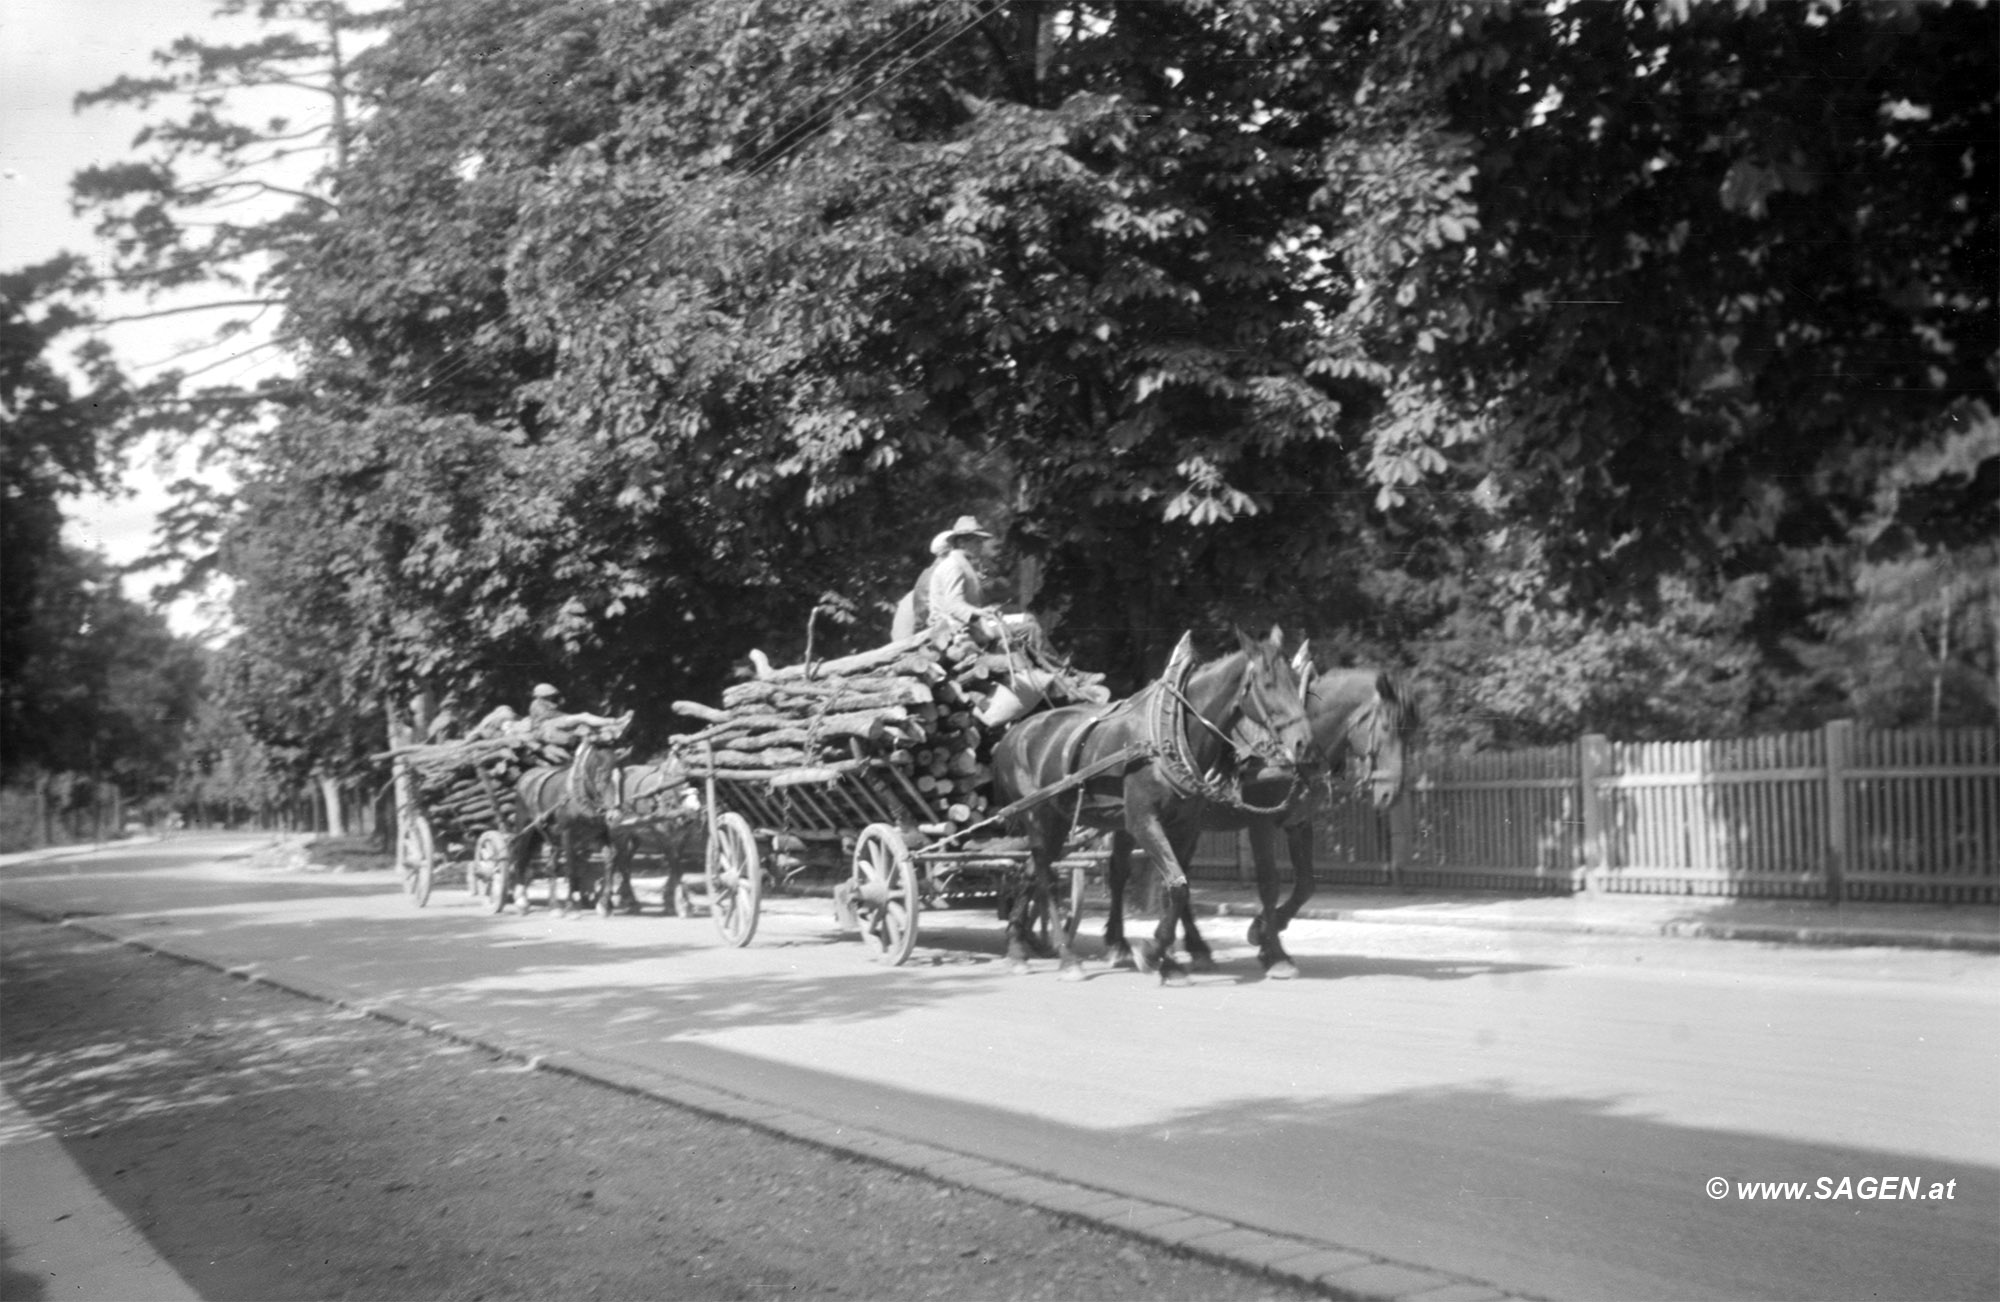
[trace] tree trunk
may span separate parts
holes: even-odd
[[[315,778],[321,794],[326,824],[326,835],[330,837],[341,837],[345,835],[341,790],[337,778],[322,773]]]

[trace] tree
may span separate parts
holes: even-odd
[[[1971,4],[1796,6],[1664,4],[1434,11],[1420,17],[1375,97],[1386,143],[1361,158],[1387,164],[1412,140],[1397,124],[1425,116],[1433,127],[1416,155],[1438,182],[1428,211],[1400,212],[1363,183],[1348,187],[1346,213],[1374,284],[1350,313],[1374,356],[1397,375],[1391,419],[1373,432],[1375,473],[1388,489],[1451,473],[1481,480],[1504,520],[1540,522],[1561,570],[1585,599],[1698,563],[1740,573],[1770,567],[1783,549],[1840,538],[1865,512],[1881,465],[1963,423],[1992,418],[1996,384],[1995,238],[2000,204],[1995,88],[2000,12]]]
[[[123,403],[123,384],[100,350],[85,349],[82,360],[94,388],[78,396],[47,355],[57,337],[77,324],[76,314],[47,298],[71,267],[66,259],[52,263],[0,275],[0,416],[4,416],[6,436],[0,443],[0,491],[4,491],[4,511],[0,511],[0,694],[0,777],[12,778],[30,765],[48,766],[56,760],[49,749],[55,742],[38,689],[61,679],[55,668],[66,631],[52,611],[75,594],[70,590],[80,579],[62,541],[62,498],[73,493],[108,489],[118,447],[109,431]]]
[[[237,44],[186,35],[153,56],[155,74],[123,77],[76,97],[78,110],[111,104],[145,110],[171,105],[133,140],[137,157],[77,172],[71,184],[75,206],[95,216],[103,264],[73,263],[64,284],[95,326],[189,314],[220,322],[209,329],[209,343],[234,345],[230,358],[286,346],[282,336],[251,344],[250,337],[283,306],[296,252],[337,212],[337,184],[364,107],[356,98],[352,59],[382,20],[383,11],[360,11],[339,0],[216,0],[214,17],[258,23],[257,36]],[[129,436],[154,430],[193,444],[203,461],[228,466],[254,454],[255,432],[270,415],[270,404],[296,399],[282,377],[250,384],[199,382],[211,366],[169,368],[134,393]],[[156,561],[179,561],[188,571],[174,588],[197,591],[211,573],[214,543],[229,505],[226,492],[194,478],[176,485],[177,505],[165,518]],[[134,296],[147,306],[126,308]]]
[[[493,693],[559,674],[583,694],[640,703],[656,729],[673,695],[708,695],[750,645],[799,651],[810,605],[858,613],[849,637],[875,639],[934,527],[966,508],[1001,520],[1082,659],[1134,683],[1184,627],[1274,617],[1333,635],[1336,654],[1414,663],[1492,741],[1578,726],[1710,731],[1784,704],[1784,642],[1849,599],[1814,567],[1856,541],[1885,477],[1993,410],[1993,11],[1974,7],[1405,6],[1356,0],[1054,4],[892,0],[607,6],[575,0],[441,1],[405,12],[360,69],[367,102],[332,215],[292,258],[287,315],[311,392],[270,433],[232,549],[258,645],[352,712],[419,679]],[[1992,523],[1988,460],[1964,474],[1911,477],[1900,530],[1867,546],[1962,549],[1951,519]]]

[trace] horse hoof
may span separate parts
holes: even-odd
[[[1030,974],[1031,970],[1030,964],[1024,960],[1015,959],[1008,962],[1007,967],[1009,974],[1017,976],[1026,976]]]
[[[1269,979],[1278,980],[1291,980],[1299,976],[1299,970],[1295,964],[1287,959],[1283,959],[1269,966],[1266,974]]]
[[[1193,956],[1190,961],[1194,972],[1205,974],[1214,974],[1219,970],[1214,958],[1209,953],[1197,956]]]
[[[1190,985],[1190,978],[1186,971],[1178,967],[1163,967],[1159,970],[1159,984],[1164,987],[1184,987]]]
[[[1130,950],[1120,950],[1113,955],[1110,965],[1113,970],[1137,970],[1137,964],[1134,956]]]
[[[1171,961],[1166,959],[1164,955],[1156,955],[1150,946],[1143,944],[1134,948],[1132,952],[1134,970],[1144,972],[1152,972],[1157,969],[1163,971],[1171,965]]]
[[[1085,978],[1085,974],[1080,963],[1072,961],[1061,966],[1056,979],[1061,982],[1070,983],[1082,982]]]

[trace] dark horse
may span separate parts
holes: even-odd
[[[516,795],[525,826],[513,837],[507,887],[519,886],[521,905],[526,908],[529,871],[544,842],[554,845],[569,886],[565,909],[582,899],[589,887],[585,867],[588,853],[599,845],[613,847],[612,828],[622,805],[619,754],[586,733],[568,766],[531,768],[517,780]],[[617,869],[615,850],[597,899],[599,913],[609,914],[611,906],[611,877]],[[495,907],[504,907],[506,896],[504,887]],[[629,873],[625,879],[625,892],[630,893]]]
[[[1067,893],[1053,891],[1053,864],[1076,828],[1128,832],[1150,854],[1171,905],[1165,909],[1152,948],[1141,950],[1149,967],[1156,958],[1162,982],[1181,983],[1186,975],[1170,955],[1176,921],[1189,913],[1185,863],[1200,829],[1199,811],[1208,801],[1267,771],[1289,775],[1310,757],[1310,740],[1296,674],[1280,651],[1278,629],[1260,643],[1237,633],[1240,650],[1196,666],[1185,636],[1162,678],[1126,700],[1110,706],[1072,705],[1029,717],[1011,726],[994,749],[995,790],[1002,804],[1013,804],[1096,766],[1102,770],[1073,793],[1040,801],[1017,815],[1029,834],[1035,889],[1019,893],[1009,927],[1008,960],[1014,971],[1026,971],[1034,901],[1051,899],[1058,913],[1050,930],[1057,944],[1061,979],[1078,980],[1082,971],[1072,947]],[[1231,738],[1245,719],[1255,724],[1264,740],[1253,749]]]
[[[690,814],[699,811],[684,768],[677,760],[666,759],[620,768],[617,773],[620,793],[619,813],[608,821],[612,850],[610,872],[618,884],[619,907],[635,913],[640,908],[631,884],[631,864],[643,844],[660,853],[668,870],[662,893],[665,914],[686,916],[691,909],[680,886],[687,859],[676,844]],[[600,912],[608,912],[608,906],[600,899]]]
[[[1303,645],[1293,663],[1301,681],[1314,750],[1326,765],[1326,781],[1280,791],[1275,808],[1256,803],[1271,794],[1261,783],[1248,786],[1238,808],[1211,801],[1201,812],[1202,830],[1248,829],[1261,909],[1249,928],[1248,940],[1258,947],[1260,962],[1273,979],[1289,979],[1299,973],[1278,938],[1316,889],[1313,864],[1314,822],[1352,758],[1359,761],[1353,789],[1381,812],[1390,809],[1403,792],[1406,743],[1419,721],[1416,709],[1389,674],[1376,669],[1344,669],[1315,673]],[[1115,836],[1107,876],[1109,900],[1105,939],[1116,966],[1134,964],[1123,934],[1123,901],[1132,847],[1131,837]],[[1200,935],[1190,910],[1182,915],[1188,953],[1198,968],[1212,967],[1212,953]],[[1280,907],[1276,839],[1284,832],[1294,876],[1292,894]],[[1245,722],[1239,731],[1254,734],[1254,723]]]

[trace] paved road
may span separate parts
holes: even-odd
[[[2000,1282],[2000,957],[1960,953],[1804,949],[1693,940],[1631,940],[1303,922],[1288,934],[1303,980],[1263,982],[1236,923],[1216,924],[1224,971],[1178,991],[1099,968],[1080,986],[1004,974],[996,925],[978,914],[931,915],[912,966],[882,971],[836,931],[821,902],[779,901],[749,949],[722,948],[703,920],[490,917],[447,888],[418,912],[383,874],[312,875],[255,866],[247,842],[194,841],[0,870],[0,902],[116,916],[117,924],[272,974],[367,994],[523,1041],[568,1049],[1102,1187],[1556,1298],[1992,1297]],[[1950,1199],[1745,1201],[1737,1184],[1888,1176],[1950,1188]],[[1727,1199],[1707,1196],[1712,1177],[1731,1184]]]

